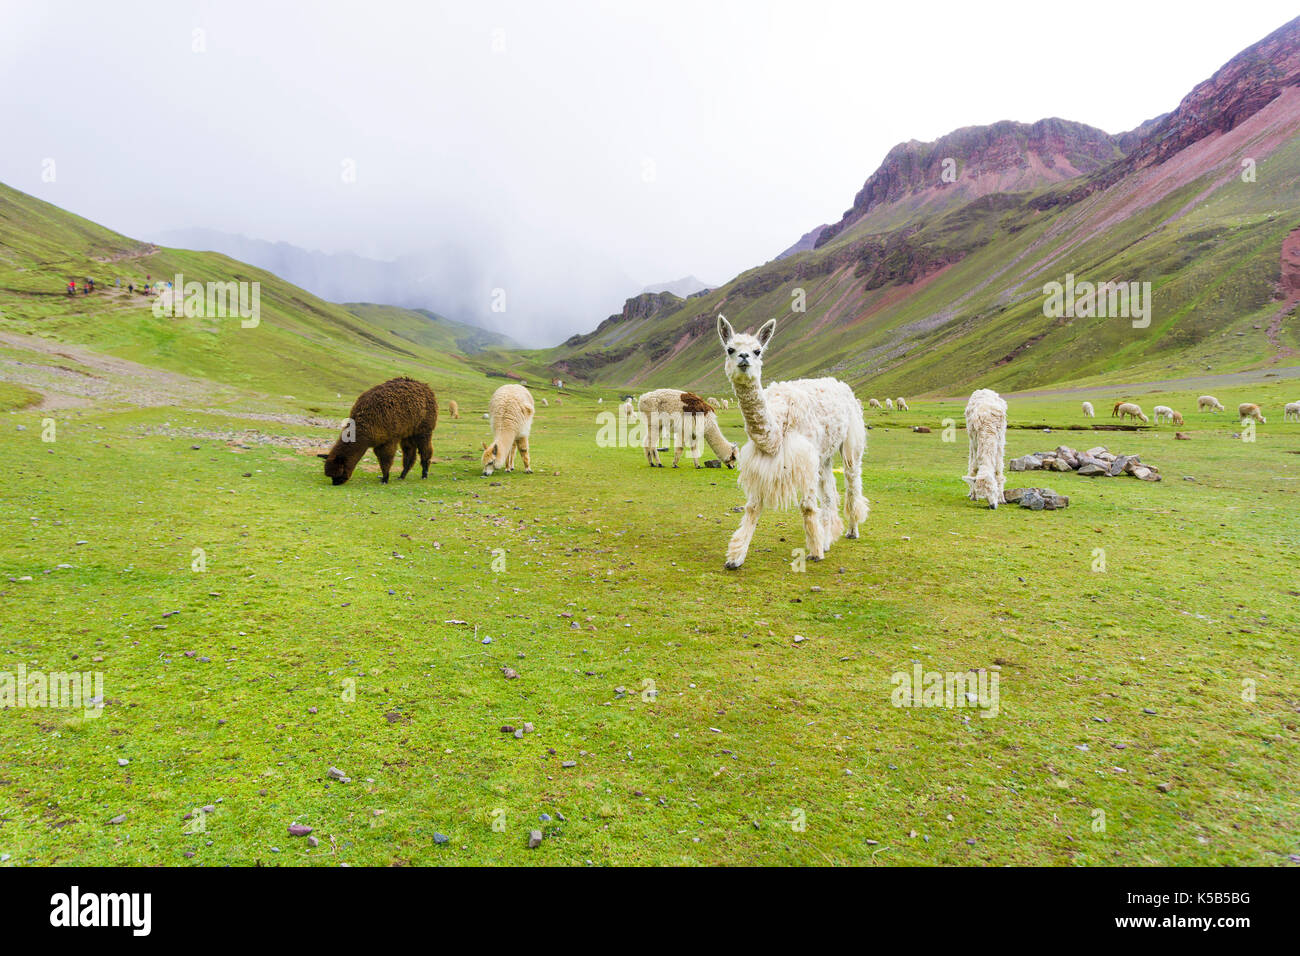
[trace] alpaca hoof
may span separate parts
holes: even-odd
[[[817,554],[810,554],[806,556],[806,560],[816,562],[823,560],[823,555]]]
[[[852,530],[845,533],[844,537],[850,539],[855,539],[859,538],[859,532],[856,530]]]
[[[740,568],[743,562],[729,560],[724,563],[724,568],[728,570],[735,570]]]
[[[524,471],[525,474],[532,474],[533,470],[530,468],[526,468]]]

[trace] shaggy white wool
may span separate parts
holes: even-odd
[[[531,473],[529,444],[528,439],[535,412],[533,399],[526,387],[514,383],[503,385],[496,390],[490,400],[488,415],[494,439],[491,445],[485,445],[482,460],[484,476],[491,475],[496,469],[513,470],[516,449],[522,454],[525,473]]]
[[[973,500],[986,500],[993,509],[1001,503],[1005,487],[1004,464],[1007,421],[1007,403],[992,389],[980,389],[971,394],[965,409],[965,417],[969,446],[967,475],[963,477],[970,489],[968,496]]]
[[[1224,407],[1215,396],[1206,395],[1198,397],[1198,411],[1203,411],[1207,409],[1213,412],[1224,411]]]
[[[1082,404],[1083,415],[1090,418],[1095,416],[1095,412],[1092,403],[1085,401]]]
[[[736,334],[724,316],[718,315],[718,334],[726,353],[725,370],[738,401],[749,440],[740,453],[739,483],[747,497],[744,516],[728,547],[726,568],[739,568],[744,561],[762,509],[799,506],[804,518],[806,558],[819,561],[840,533],[855,539],[870,507],[861,489],[861,461],[866,445],[866,431],[861,404],[847,384],[832,378],[810,379],[776,383],[764,388],[761,379],[762,353],[775,329],[775,319],[765,323],[756,335]],[[838,493],[832,465],[837,450],[843,459],[846,484],[844,519],[839,516]]]
[[[906,411],[910,410],[906,400],[902,397],[898,397],[895,401],[896,408],[901,411]]]
[[[874,397],[869,400],[869,407],[875,408],[879,409],[883,407],[880,401]]]
[[[1293,419],[1300,421],[1300,402],[1287,403],[1284,407],[1284,420],[1289,421]]]

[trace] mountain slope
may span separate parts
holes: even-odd
[[[412,374],[449,387],[486,389],[495,363],[469,354],[458,343],[480,348],[502,346],[503,338],[426,313],[364,306],[345,307],[326,302],[270,273],[219,254],[164,248],[130,239],[0,183],[0,328],[10,346],[17,349],[25,336],[72,344],[133,362],[242,389],[294,395],[305,400],[334,401],[339,395],[350,396],[392,374]],[[245,327],[238,318],[154,316],[155,299],[127,292],[127,285],[173,280],[178,273],[187,281],[259,283],[260,320],[255,327]],[[97,288],[93,294],[69,296],[65,290],[70,278],[82,286],[84,277],[94,277]]]
[[[725,389],[712,328],[719,310],[740,327],[780,318],[770,370],[779,377],[826,373],[883,393],[960,392],[975,384],[1010,389],[1138,372],[1152,378],[1211,368],[1222,371],[1297,360],[1293,302],[1284,290],[1283,244],[1300,225],[1300,22],[1298,18],[1236,57],[1168,114],[1119,137],[1060,120],[960,130],[932,144],[901,144],[868,180],[841,221],[822,231],[814,248],[749,270],[719,289],[689,301],[635,299],[591,334],[575,337],[544,357],[556,368],[610,384]],[[1044,285],[1069,274],[1092,281],[1151,282],[1152,322],[1136,330],[1129,318],[1053,318],[1045,314]],[[947,158],[958,173],[951,184],[941,179]],[[1243,158],[1252,160],[1253,179],[1243,176]]]

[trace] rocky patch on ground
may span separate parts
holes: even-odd
[[[1077,451],[1067,446],[1060,446],[1054,451],[1032,453],[1010,461],[1010,471],[1017,472],[1043,470],[1062,472],[1074,472],[1081,476],[1096,477],[1114,477],[1130,475],[1144,481],[1160,481],[1161,477],[1157,466],[1142,462],[1138,455],[1117,455],[1100,446],[1084,451]]]
[[[1036,511],[1045,510],[1060,510],[1069,506],[1069,498],[1058,494],[1050,488],[1023,488],[1004,491],[1003,502],[1007,504],[1016,504],[1023,508]]]

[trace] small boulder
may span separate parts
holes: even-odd
[[[1101,464],[1093,463],[1089,463],[1080,466],[1076,473],[1082,476],[1091,476],[1106,475],[1109,470]]]

